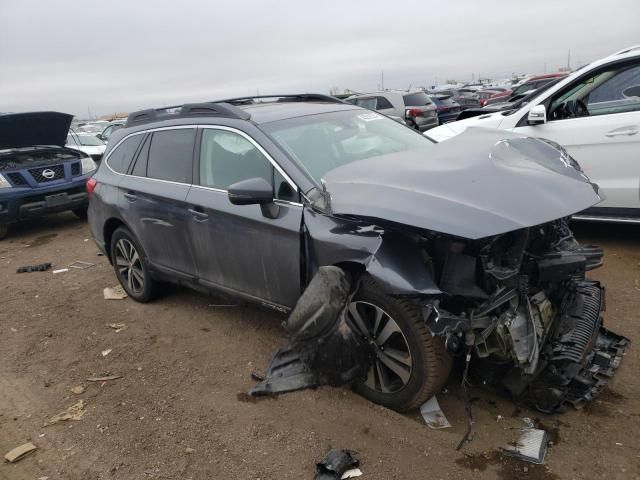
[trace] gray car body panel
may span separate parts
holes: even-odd
[[[544,141],[494,129],[469,128],[462,134],[447,142],[435,144],[429,149],[407,151],[366,159],[336,168],[325,175],[326,188],[331,197],[332,213],[384,220],[470,239],[477,239],[537,225],[573,214],[599,203],[602,199],[597,192],[597,186],[571,164],[572,159]]]

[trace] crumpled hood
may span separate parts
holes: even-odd
[[[27,113],[0,114],[0,149],[22,148],[37,145],[48,145],[65,146],[66,138],[73,116],[69,114],[57,112],[25,112]]]
[[[543,140],[495,129],[471,128],[447,142],[436,144],[423,150],[413,150],[365,159],[336,168],[325,175],[326,188],[331,197],[331,209],[334,214],[352,215],[384,220],[472,239],[482,238],[544,223],[579,212],[602,201],[596,187],[577,167],[577,163],[564,151]]]

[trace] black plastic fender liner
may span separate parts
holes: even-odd
[[[326,266],[320,268],[296,304],[289,317],[287,324],[290,346],[281,349],[272,357],[265,379],[251,389],[250,394],[254,396],[281,393],[324,385],[340,386],[348,384],[366,374],[373,360],[370,346],[356,334],[349,324],[346,313],[348,304],[353,294],[352,289],[353,281],[345,271],[338,267]]]

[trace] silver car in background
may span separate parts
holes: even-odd
[[[379,112],[393,118],[396,117],[403,119],[407,126],[423,132],[439,125],[436,106],[426,93],[422,91],[384,91],[374,93],[354,95],[346,99],[347,102],[365,108]]]

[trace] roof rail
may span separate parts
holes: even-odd
[[[197,117],[216,117],[233,118],[243,120],[249,120],[251,116],[249,113],[231,104],[222,102],[208,102],[206,103],[200,103],[171,106],[160,108],[142,110],[129,114],[124,128],[138,125],[160,121],[180,118]]]
[[[263,103],[258,100],[265,99],[276,99],[274,103],[283,102],[312,102],[317,101],[335,103],[345,103],[344,101],[329,95],[309,93],[305,93],[301,94],[262,95],[242,97],[220,100],[220,102],[228,103],[234,105],[250,105],[258,103]]]
[[[640,50],[640,45],[635,45],[633,46],[627,47],[614,53],[608,56],[611,56],[609,57],[616,56],[623,54],[628,53],[635,50]]]

